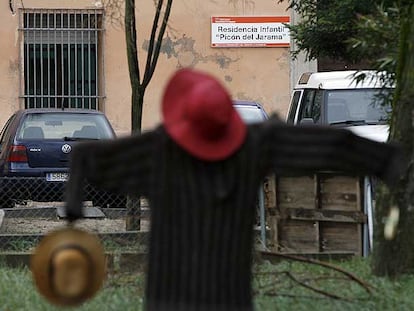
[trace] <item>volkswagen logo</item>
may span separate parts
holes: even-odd
[[[67,154],[71,152],[72,147],[70,145],[66,144],[64,144],[61,149],[63,153],[66,153]]]

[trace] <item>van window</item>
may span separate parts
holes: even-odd
[[[329,124],[346,121],[363,121],[367,123],[373,124],[386,123],[390,109],[389,105],[384,105],[383,103],[385,98],[384,90],[378,89],[348,89],[346,90],[329,90],[326,97],[327,103],[327,120]]]
[[[318,90],[310,89],[309,90],[305,90],[305,91],[303,95],[303,104],[300,112],[299,113],[298,122],[305,118],[309,118],[313,119],[314,123],[320,123],[321,117],[321,108],[323,97],[322,91]]]

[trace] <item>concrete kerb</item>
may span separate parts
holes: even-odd
[[[0,209],[0,218],[2,214],[6,218],[43,218],[64,217],[64,212],[63,207],[59,206],[54,207],[31,207],[29,208],[21,207]],[[96,217],[105,217],[111,219],[125,218],[127,214],[126,208],[109,208],[89,207],[84,210],[88,212],[84,216],[93,218]],[[148,209],[142,209],[140,213],[142,218],[149,218],[150,213]],[[89,211],[93,212],[95,213],[89,213]]]
[[[146,265],[146,253],[133,251],[106,251],[108,272],[139,272],[144,270]],[[0,209],[0,228],[5,218],[64,218],[61,206],[45,206],[43,207],[20,207]],[[8,267],[30,267],[30,262],[31,252],[17,252],[0,250],[0,263]],[[140,244],[146,245],[148,238],[148,232],[131,231],[126,232],[106,233],[98,234],[103,241],[109,239],[120,239],[125,238]],[[42,234],[0,234],[0,244],[6,246],[14,241],[23,239],[36,245],[44,235]],[[104,216],[110,219],[124,218],[126,215],[126,208],[121,208],[101,209],[95,208],[91,214],[88,209],[87,217],[95,218]],[[145,211],[142,215],[148,216],[149,212]]]
[[[106,252],[107,269],[108,273],[125,272],[144,272],[146,267],[147,253],[125,252],[119,253],[117,252]],[[32,253],[28,252],[22,253],[17,252],[15,253],[6,253],[0,254],[0,261],[1,265],[12,268],[30,268],[30,262]]]

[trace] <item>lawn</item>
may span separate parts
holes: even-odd
[[[11,268],[0,267],[0,311],[49,311],[66,309],[108,311],[120,310],[125,311],[136,311],[142,309],[143,279],[141,274],[130,275],[132,274],[113,275],[109,276],[103,289],[91,300],[77,308],[59,308],[51,305],[42,297],[37,292],[33,284],[30,271],[26,268],[13,269]]]
[[[414,276],[406,275],[396,280],[371,276],[368,259],[355,258],[345,261],[331,263],[354,275],[356,280],[348,278],[347,274],[313,264],[284,260],[275,265],[265,261],[254,267],[254,290],[256,310],[359,310],[414,310]],[[104,287],[97,296],[75,310],[95,310],[99,311],[112,310],[134,311],[142,309],[142,299],[144,283],[142,274],[136,273],[130,274],[114,274],[109,276]],[[0,310],[62,310],[51,305],[39,296],[33,285],[30,272],[25,268],[13,268],[0,267]]]
[[[293,310],[297,311],[306,310],[353,310],[414,310],[414,275],[405,275],[393,281],[387,278],[376,277],[371,274],[369,259],[357,258],[348,260],[339,262],[331,262],[332,265],[352,274],[357,280],[351,279],[343,273],[322,266],[288,261],[284,261],[274,265],[264,263],[255,267],[255,302],[258,310]]]

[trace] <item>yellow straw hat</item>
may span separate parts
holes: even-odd
[[[104,250],[98,238],[94,235],[82,230],[73,228],[66,228],[52,232],[44,237],[40,242],[31,258],[31,269],[35,283],[39,292],[51,303],[60,306],[74,306],[79,305],[95,295],[102,285],[106,275],[106,264]]]

